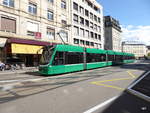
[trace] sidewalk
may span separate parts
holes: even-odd
[[[38,71],[38,67],[24,67],[23,69],[15,70],[8,70],[0,71],[0,75],[13,74],[24,73],[29,72],[33,72]]]

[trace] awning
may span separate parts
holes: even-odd
[[[54,45],[55,43],[46,42],[35,40],[23,39],[15,38],[11,38],[7,41],[10,43],[24,44],[31,45],[36,45],[41,46],[50,45]]]
[[[7,38],[0,38],[0,47],[4,47],[7,40]]]
[[[27,45],[27,44],[15,44],[15,43],[13,43],[11,44],[11,52],[16,54],[37,54],[37,52],[38,52],[38,54],[41,54],[42,53],[42,51],[41,49],[43,46],[37,46],[37,45]],[[40,51],[39,50],[40,50]],[[39,51],[39,52],[38,51]]]

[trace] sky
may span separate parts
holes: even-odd
[[[137,41],[143,43],[147,45],[150,45],[150,0],[96,0],[103,6],[103,10],[104,16],[105,16],[109,15],[113,17],[119,21],[122,28],[122,40],[125,41]]]

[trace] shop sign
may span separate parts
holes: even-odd
[[[37,39],[41,39],[41,33],[39,32],[35,32],[35,38]]]

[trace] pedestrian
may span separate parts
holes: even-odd
[[[5,68],[5,64],[1,61],[0,62],[0,69],[2,72]]]

